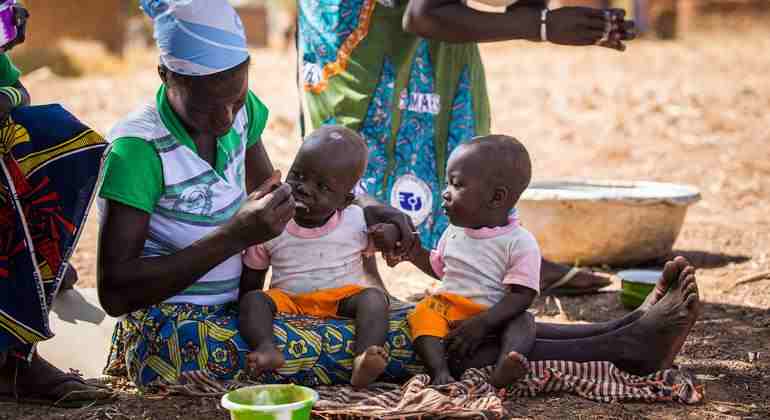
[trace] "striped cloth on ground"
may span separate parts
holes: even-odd
[[[326,420],[352,420],[357,419],[412,420],[449,418],[470,419],[502,419],[510,417],[505,407],[517,399],[559,392],[572,394],[597,402],[675,402],[685,404],[696,404],[704,399],[703,389],[686,370],[668,369],[643,377],[627,374],[608,362],[534,361],[529,376],[507,389],[497,390],[487,382],[492,368],[468,370],[458,382],[438,387],[429,386],[429,377],[423,374],[417,375],[402,385],[388,384],[376,384],[367,389],[357,390],[349,386],[329,386],[317,388],[320,398],[313,411],[314,416]],[[231,381],[225,382],[215,381],[197,371],[183,374],[183,384],[164,387],[164,391],[191,396],[216,396],[238,387],[252,385],[254,383]]]

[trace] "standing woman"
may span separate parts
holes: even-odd
[[[575,46],[598,45],[623,50],[622,41],[633,38],[633,23],[620,20],[614,32],[606,11],[588,8],[565,8],[548,11],[544,0],[521,0],[503,13],[486,13],[469,8],[460,0],[298,0],[298,50],[304,132],[328,124],[340,124],[358,131],[367,141],[370,152],[369,164],[362,185],[371,198],[388,204],[410,215],[424,245],[432,249],[449,223],[440,208],[446,162],[453,148],[475,136],[488,134],[490,129],[490,109],[483,65],[477,43],[518,39]],[[559,286],[564,291],[593,291],[609,283],[606,277],[544,261],[542,274],[543,290]]]

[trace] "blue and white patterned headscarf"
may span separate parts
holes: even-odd
[[[222,72],[243,63],[249,57],[244,30],[240,17],[226,0],[141,0],[141,8],[154,22],[154,36],[161,54],[160,59],[163,64],[172,71],[179,74],[196,76],[207,75]]]

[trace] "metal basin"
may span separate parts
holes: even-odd
[[[631,182],[596,180],[554,180],[532,183],[522,196],[517,206],[523,225],[535,235],[546,259],[567,264],[626,266],[668,256],[681,229],[688,207],[700,199],[700,192],[692,186],[652,182]]]

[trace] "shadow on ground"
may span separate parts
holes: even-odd
[[[558,404],[574,405],[575,418],[620,419],[674,418],[753,419],[770,419],[770,310],[729,304],[704,303],[702,315],[691,332],[676,362],[683,368],[692,371],[705,389],[706,401],[694,408],[671,404],[662,412],[657,409],[653,415],[646,404],[625,404],[602,406],[570,396],[559,395]],[[535,306],[549,321],[582,322],[597,322],[619,317],[629,312],[621,305],[619,292],[608,292],[591,296],[579,297],[559,297],[557,306],[552,299],[539,298]],[[513,410],[516,415],[539,418],[537,412],[532,411],[532,404],[528,403],[522,408]],[[542,397],[541,402],[548,405],[549,401],[556,403],[557,395]],[[547,419],[549,410],[545,407],[541,413]],[[562,313],[555,315],[554,310],[558,307]]]

